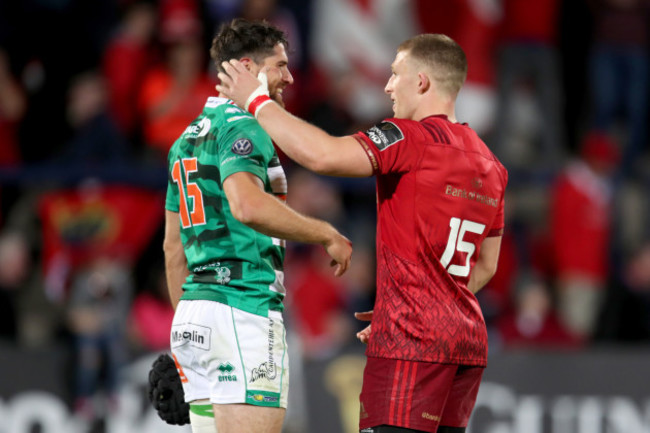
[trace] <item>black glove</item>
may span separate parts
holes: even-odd
[[[166,354],[162,354],[155,360],[149,373],[148,394],[149,399],[161,419],[169,424],[178,425],[189,424],[189,404],[184,401],[184,393],[181,381],[174,362],[172,358]]]

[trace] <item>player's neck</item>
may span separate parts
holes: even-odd
[[[415,112],[413,116],[413,120],[419,121],[427,117],[438,115],[445,115],[450,122],[455,123],[457,122],[455,115],[455,105],[453,101],[452,102],[442,103],[443,102],[434,103],[423,105],[417,110]]]

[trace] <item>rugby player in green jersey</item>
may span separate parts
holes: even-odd
[[[283,263],[286,240],[321,244],[331,257],[335,275],[339,276],[348,268],[352,251],[351,243],[329,223],[299,214],[286,205],[287,182],[272,142],[253,116],[225,97],[209,97],[202,112],[187,128],[173,145],[168,156],[169,181],[166,202],[166,221],[164,247],[167,278],[171,299],[176,311],[171,333],[171,348],[183,386],[186,401],[190,403],[190,421],[193,433],[213,432],[226,433],[280,433],[285,415],[288,386],[288,358],[282,314],[285,291],[283,283]],[[239,19],[223,25],[213,40],[211,55],[217,66],[232,58],[238,59],[256,76],[262,69],[275,71],[268,83],[271,98],[281,103],[283,89],[294,81],[288,67],[287,40],[283,32],[265,22],[251,22]]]

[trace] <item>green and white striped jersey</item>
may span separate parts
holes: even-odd
[[[201,113],[188,127],[170,149],[168,157],[168,186],[165,206],[167,210],[180,213],[181,235],[190,274],[183,286],[182,300],[202,299],[216,301],[257,315],[268,316],[268,310],[282,311],[285,296],[283,266],[286,242],[262,234],[243,224],[233,217],[223,187],[223,181],[231,174],[244,171],[252,173],[262,180],[266,192],[286,200],[287,186],[286,178],[271,139],[251,115],[224,98],[210,97]]]

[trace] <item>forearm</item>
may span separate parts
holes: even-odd
[[[338,233],[332,225],[324,221],[309,217],[301,214],[295,211],[279,200],[270,195],[266,194],[266,196],[255,205],[256,210],[244,223],[259,232],[269,236],[290,241],[326,245],[333,240]]]
[[[259,111],[257,119],[259,123],[286,155],[299,164],[312,171],[322,174],[334,175],[329,168],[328,159],[336,149],[337,138],[331,136],[319,128],[289,113],[277,104],[273,103],[264,107]]]
[[[486,269],[476,266],[472,271],[467,287],[471,292],[475,294],[479,291],[489,282],[493,275],[493,273],[489,273]]]
[[[189,273],[183,251],[170,253],[165,251],[166,278],[170,300],[171,304],[175,310],[183,292],[182,287]]]
[[[467,287],[472,293],[476,293],[485,286],[494,275],[497,270],[501,241],[501,236],[496,236],[494,237],[488,237],[484,239],[480,247],[478,258],[471,272],[469,281]]]
[[[163,243],[163,249],[165,261],[165,266],[166,278],[170,302],[175,310],[183,292],[182,286],[189,274],[187,267],[187,263],[182,242],[180,236],[180,226],[178,213],[169,211],[165,211],[165,237]]]

